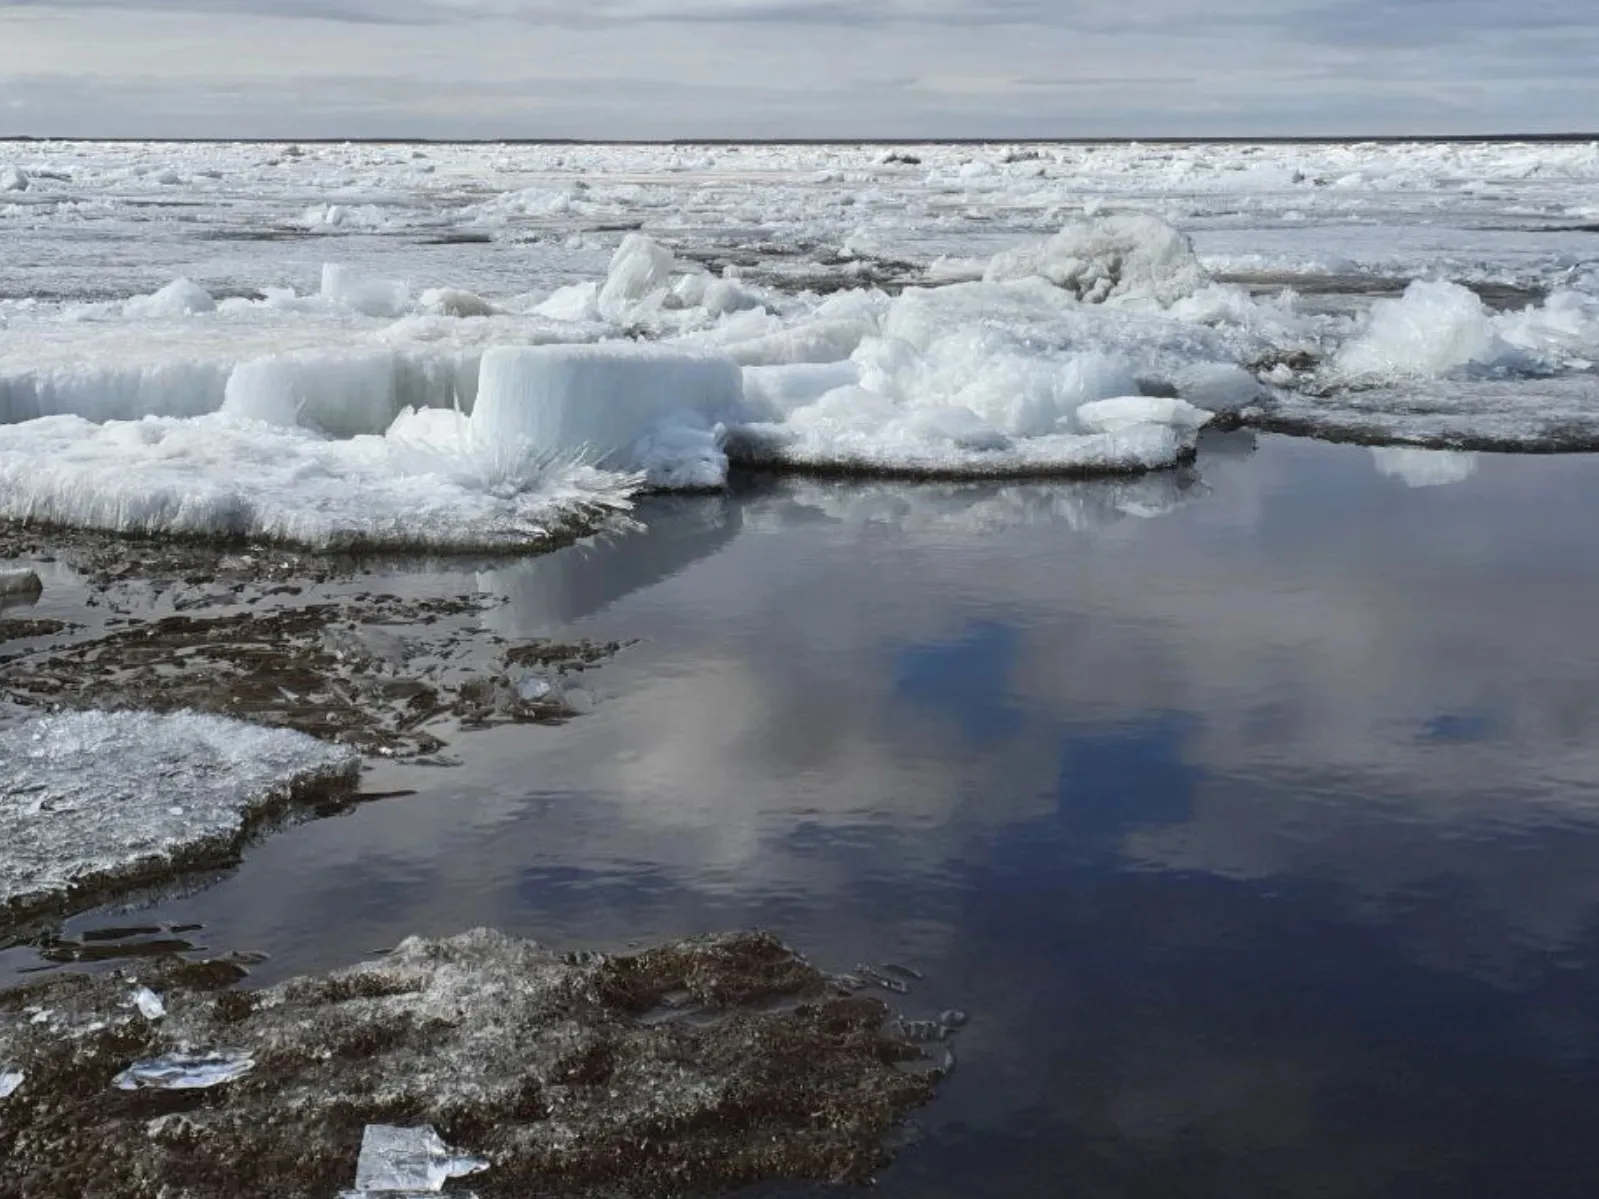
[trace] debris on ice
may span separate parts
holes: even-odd
[[[467,1176],[487,1170],[491,1164],[483,1159],[453,1152],[444,1142],[433,1127],[406,1128],[383,1125],[369,1125],[365,1128],[356,1170],[356,1192],[440,1192],[447,1180]]]
[[[245,1076],[255,1067],[254,1058],[239,1051],[224,1050],[204,1053],[175,1053],[135,1063],[113,1079],[113,1086],[121,1090],[186,1090],[207,1089],[226,1084]]]

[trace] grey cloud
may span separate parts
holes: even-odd
[[[401,3],[385,3],[381,0],[341,0],[337,4],[326,0],[0,0],[0,12],[7,8],[63,13],[90,10],[141,11],[168,11],[323,20],[365,24],[411,24],[423,22],[425,11],[434,7],[425,1],[407,0]]]

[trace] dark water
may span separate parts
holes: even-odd
[[[886,1196],[1591,1196],[1599,1175],[1599,459],[1377,457],[1363,449],[1233,437],[1211,445],[1195,473],[1124,485],[940,488],[789,482],[652,508],[650,533],[475,576],[476,585],[511,598],[491,619],[518,636],[554,631],[643,640],[595,676],[599,709],[562,729],[513,729],[458,739],[466,768],[381,772],[371,784],[420,790],[273,838],[220,884],[137,917],[204,927],[185,936],[212,949],[270,952],[259,980],[347,963],[413,932],[441,934],[490,923],[561,946],[608,946],[734,926],[767,925],[829,967],[896,960],[925,973],[907,1003],[915,1016],[957,1006],[973,1013],[945,1097],[919,1117],[923,1137],[881,1180]],[[104,912],[72,921],[69,932],[108,923]]]

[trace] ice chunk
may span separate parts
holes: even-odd
[[[355,1188],[359,1192],[440,1192],[447,1180],[471,1175],[489,1169],[490,1163],[483,1159],[457,1153],[447,1146],[432,1126],[409,1128],[370,1124],[365,1130],[356,1169]]]
[[[0,731],[0,914],[90,894],[117,883],[131,884],[168,875],[188,864],[234,853],[252,819],[301,790],[353,781],[360,761],[354,750],[325,744],[295,732],[261,728],[209,715],[85,712],[38,717]],[[173,795],[184,796],[183,814],[174,817],[170,810]]]
[[[165,1005],[160,997],[148,987],[140,986],[135,989],[132,995],[132,1001],[145,1019],[153,1021],[163,1018],[166,1013]]]
[[[597,301],[599,285],[592,281],[560,287],[535,308],[537,314],[553,320],[576,322],[596,320],[600,316]]]
[[[1089,402],[1076,409],[1076,420],[1082,430],[1089,433],[1116,433],[1147,425],[1167,425],[1175,428],[1197,430],[1213,418],[1212,413],[1179,399],[1134,395]]]
[[[552,453],[583,456],[604,469],[645,472],[650,486],[682,488],[717,487],[724,483],[727,462],[719,443],[722,424],[740,418],[744,412],[741,371],[729,358],[630,343],[587,346],[498,347],[484,354],[477,400],[470,421],[474,442],[488,453]]]
[[[74,414],[93,420],[128,419],[146,415],[184,416],[214,411],[221,403],[232,363],[193,357],[156,361],[99,360],[89,353],[70,363],[27,364],[0,374],[0,424],[11,424],[43,416]]]
[[[186,278],[178,278],[152,294],[131,299],[124,305],[124,315],[133,318],[171,318],[215,312],[216,308],[215,300],[206,289]]]
[[[1258,429],[1379,445],[1402,444],[1417,448],[1518,452],[1589,451],[1599,449],[1599,375],[1575,373],[1535,380],[1495,378],[1408,379],[1392,385],[1342,388],[1315,395],[1279,391],[1244,412],[1247,422]]]
[[[711,316],[718,316],[762,307],[761,297],[736,279],[713,280],[705,287],[699,302]]]
[[[1048,240],[1025,244],[997,254],[990,262],[983,278],[992,283],[1040,276],[1084,301],[1101,302],[1115,298],[1149,298],[1167,304],[1193,292],[1206,278],[1188,238],[1163,220],[1148,214],[1121,214],[1070,224]]]
[[[1195,432],[1210,416],[1189,403],[1137,396],[1139,367],[1167,375],[1223,357],[1227,351],[1208,331],[1193,332],[1162,316],[1089,309],[1043,280],[980,284],[908,290],[891,303],[845,365],[748,366],[745,378],[752,420],[730,432],[729,454],[751,464],[921,475],[992,477],[1134,471],[1173,465],[1194,448]],[[1112,401],[1097,413],[1086,405]]]
[[[227,379],[221,412],[285,427],[297,425],[341,437],[383,433],[406,408],[469,408],[475,396],[478,359],[474,353],[413,355],[388,349],[344,354],[311,352],[268,356],[238,365]]]
[[[672,253],[643,234],[631,233],[625,237],[613,256],[605,282],[599,290],[596,303],[599,314],[606,319],[620,322],[626,319],[632,307],[653,293],[667,289],[675,263]]]
[[[20,192],[28,189],[31,182],[29,175],[20,168],[13,165],[0,166],[0,192]]]
[[[113,1085],[119,1090],[184,1090],[207,1089],[233,1082],[254,1070],[255,1060],[242,1051],[221,1050],[201,1053],[177,1053],[135,1063],[113,1079]]]
[[[1419,280],[1411,283],[1401,298],[1377,300],[1372,306],[1364,333],[1344,344],[1333,363],[1338,374],[1349,377],[1436,376],[1473,363],[1488,364],[1510,349],[1498,340],[1491,318],[1476,294],[1455,282]]]
[[[822,319],[724,344],[722,351],[741,365],[823,364],[845,360],[857,349],[864,337],[876,331],[875,322],[868,319]]]
[[[745,401],[752,413],[759,413],[765,419],[781,419],[797,408],[815,402],[828,392],[860,383],[860,367],[852,361],[834,363],[757,366],[745,366],[743,374]]]
[[[1057,434],[1021,439],[1009,439],[954,409],[939,413],[890,413],[877,406],[881,398],[857,389],[839,389],[783,424],[754,423],[730,432],[727,447],[731,459],[751,465],[938,478],[1021,478],[1133,472],[1171,467],[1193,452],[1193,432],[1166,425],[1142,424],[1119,432],[1089,435]]]
[[[42,583],[37,573],[30,569],[0,568],[0,597],[37,596],[42,593]]]
[[[522,701],[531,703],[542,701],[552,694],[553,688],[547,680],[533,676],[529,676],[520,680],[517,686],[518,695]]]
[[[5,1099],[16,1093],[25,1081],[25,1075],[22,1071],[8,1068],[0,1068],[0,1099]]]
[[[419,305],[423,311],[440,315],[462,318],[489,316],[494,314],[496,310],[488,301],[473,293],[455,288],[440,288],[425,290],[419,298]]]
[[[593,531],[627,508],[638,479],[574,463],[564,448],[530,450],[524,445],[484,448],[470,441],[467,419],[452,411],[402,412],[386,434],[331,441],[304,430],[278,428],[222,413],[183,420],[156,418],[96,425],[72,416],[51,417],[0,428],[0,517],[124,533],[263,539],[321,549],[385,548],[488,549],[538,546],[555,536]]]
[[[328,302],[369,316],[397,317],[410,307],[410,290],[403,282],[360,277],[341,264],[327,263],[322,268],[320,295]]]

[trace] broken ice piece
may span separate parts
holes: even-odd
[[[365,1128],[356,1170],[355,1188],[357,1192],[383,1191],[439,1192],[448,1179],[462,1177],[488,1169],[490,1163],[483,1159],[454,1153],[442,1140],[432,1126],[410,1129],[384,1125],[370,1125]]]
[[[25,1080],[23,1071],[6,1068],[0,1070],[0,1099],[8,1098],[17,1091]]]
[[[234,1051],[217,1051],[212,1053],[189,1054],[176,1053],[134,1064],[113,1079],[113,1085],[122,1090],[154,1089],[169,1090],[207,1089],[233,1081],[252,1071],[256,1062],[245,1053]]]
[[[855,974],[866,979],[884,989],[896,994],[909,994],[909,985],[902,980],[891,976],[867,964],[862,963],[856,965]]]
[[[145,1019],[152,1021],[159,1020],[165,1016],[166,1010],[163,1002],[157,994],[147,987],[141,986],[135,989],[132,994],[132,1000]]]
[[[0,568],[0,596],[38,596],[42,591],[42,583],[37,573],[30,569]]]
[[[530,676],[522,680],[518,687],[519,696],[525,702],[537,702],[545,699],[551,694],[553,689],[549,683],[545,680]]]

